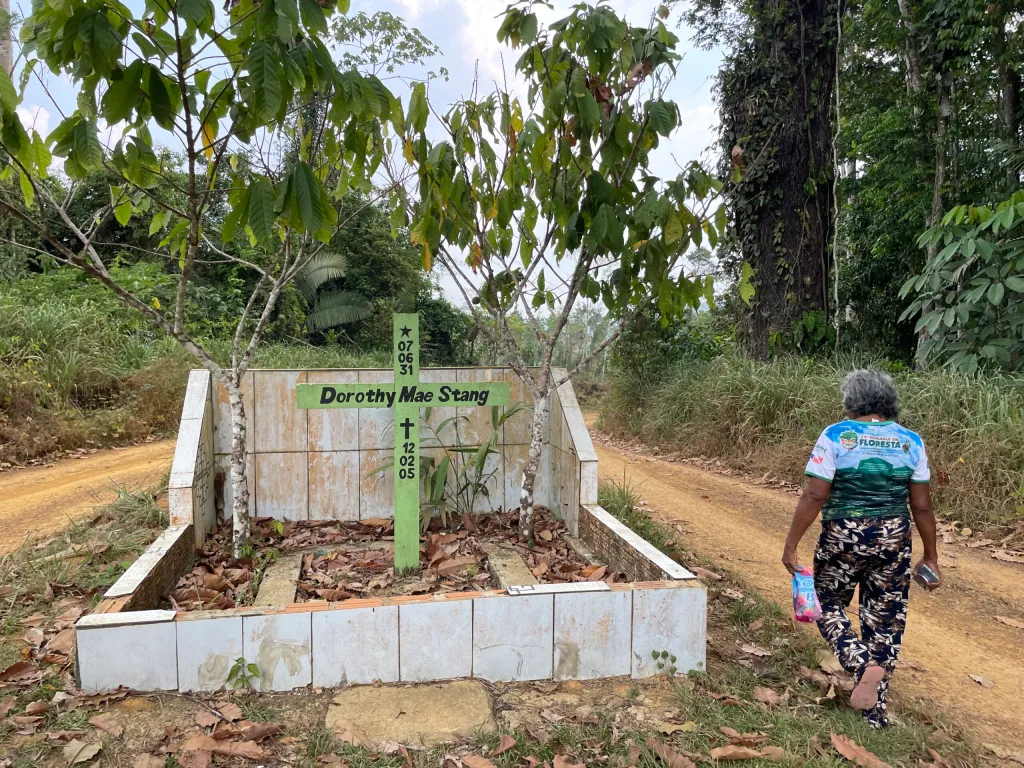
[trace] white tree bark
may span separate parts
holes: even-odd
[[[245,410],[240,389],[236,381],[232,380],[227,384],[231,414],[232,438],[232,449],[230,461],[230,475],[233,498],[232,506],[233,518],[233,553],[235,558],[241,558],[243,548],[248,544],[249,530],[249,493],[246,460],[247,456]]]
[[[9,76],[12,72],[13,67],[12,48],[12,38],[10,6],[9,0],[0,0],[0,29],[2,29],[2,35],[0,35],[0,65]]]
[[[535,501],[534,494],[536,477],[542,453],[544,435],[550,403],[550,392],[546,391],[543,395],[534,397],[534,408],[531,429],[531,438],[522,480],[522,492],[520,504],[519,539],[526,542],[532,539]]]

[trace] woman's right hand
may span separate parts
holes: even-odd
[[[796,546],[787,543],[784,549],[782,560],[783,565],[787,568],[791,575],[795,575],[797,569],[799,565],[797,550]]]

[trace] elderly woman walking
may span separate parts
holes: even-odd
[[[871,725],[880,729],[888,725],[886,699],[889,678],[895,668],[906,621],[906,610],[911,574],[935,574],[929,590],[939,587],[935,523],[929,491],[930,472],[923,440],[915,433],[895,422],[899,415],[899,399],[890,377],[880,372],[856,370],[846,376],[841,388],[846,419],[823,430],[806,466],[807,486],[800,497],[781,560],[792,574],[798,565],[797,545],[820,511],[823,525],[814,556],[815,588],[823,611],[817,626],[842,665],[858,681],[849,699],[853,707],[860,708]],[[911,513],[925,547],[923,557],[911,571]],[[855,587],[859,587],[860,637],[845,612],[852,599]]]

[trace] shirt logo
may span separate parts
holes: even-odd
[[[839,441],[844,449],[851,450],[857,447],[858,443],[858,433],[853,430],[847,430],[839,435]]]

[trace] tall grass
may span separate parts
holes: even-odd
[[[865,366],[863,360],[814,361],[789,357],[758,363],[735,353],[706,362],[682,360],[669,367],[655,382],[619,370],[602,405],[602,426],[612,432],[641,436],[692,456],[717,457],[738,468],[800,482],[811,447],[823,428],[843,418],[839,392],[840,380],[854,365]],[[929,452],[939,509],[947,516],[973,526],[1004,523],[1024,516],[1024,377],[994,375],[970,377],[942,370],[919,373],[897,368],[893,374],[904,408],[899,422],[921,434]]]

